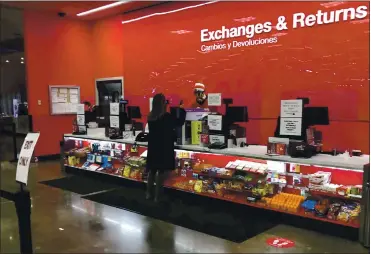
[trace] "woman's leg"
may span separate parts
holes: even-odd
[[[163,194],[163,185],[167,174],[163,170],[159,170],[157,176],[156,182],[155,195],[155,201],[159,201],[161,198]]]
[[[148,174],[147,184],[146,193],[146,199],[150,199],[152,196],[153,187],[155,178],[156,172],[152,170],[150,170]]]

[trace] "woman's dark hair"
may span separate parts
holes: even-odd
[[[154,121],[158,119],[164,115],[166,111],[166,102],[165,97],[161,92],[160,94],[156,94],[153,98],[152,103],[152,111],[149,113],[148,118],[149,121]]]

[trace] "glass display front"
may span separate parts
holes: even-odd
[[[291,214],[357,228],[359,227],[360,204],[362,191],[363,171],[339,168],[334,168],[311,165],[307,165],[249,158],[183,150],[176,150],[176,169],[170,174],[165,183],[166,187],[201,195],[226,200],[232,202]],[[109,141],[103,141],[70,137],[65,137],[64,148],[64,154],[65,166],[101,173],[132,180],[145,182],[147,177],[146,170],[146,147]]]

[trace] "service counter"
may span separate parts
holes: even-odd
[[[176,146],[176,168],[165,182],[165,187],[240,204],[284,213],[352,228],[359,228],[361,236],[369,214],[369,155],[363,155],[359,157],[351,157],[343,155],[335,156],[320,154],[308,159],[294,158],[287,156],[271,156],[266,154],[267,146],[250,146],[242,148],[230,148],[219,150],[209,149],[205,147],[190,145]],[[112,140],[99,133],[90,133],[88,135],[79,135],[65,134],[62,151],[62,160],[66,170],[70,169],[93,172],[127,180],[146,182],[145,162],[147,144],[123,139]]]

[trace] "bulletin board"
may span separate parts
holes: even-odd
[[[77,112],[77,105],[80,104],[80,87],[78,86],[49,86],[49,93],[50,109],[51,115],[57,115],[76,114]]]

